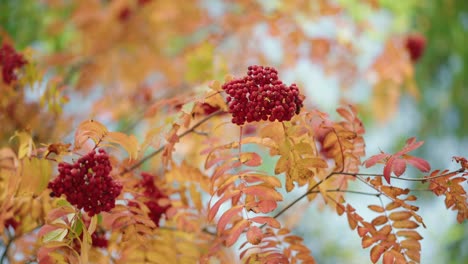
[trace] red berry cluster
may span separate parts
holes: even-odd
[[[417,33],[414,33],[407,36],[405,46],[406,44],[406,48],[409,53],[412,62],[417,62],[423,54],[426,45],[426,41],[425,37],[421,34]]]
[[[159,222],[163,214],[165,214],[167,210],[171,207],[170,204],[166,205],[160,205],[159,201],[162,199],[168,199],[167,195],[155,185],[154,180],[154,176],[150,174],[143,172],[141,175],[143,179],[139,182],[138,186],[144,188],[143,195],[149,200],[144,203],[150,210],[149,216],[151,220],[155,223],[155,225],[159,227]]]
[[[271,67],[255,66],[249,66],[247,76],[240,79],[235,79],[223,84],[222,89],[226,91],[228,95],[227,100],[229,108],[229,112],[232,113],[232,122],[238,125],[242,125],[246,122],[251,122],[263,120],[276,121],[289,121],[294,115],[299,113],[303,105],[303,97],[300,93],[298,87],[294,84],[287,86],[279,79],[277,70]]]
[[[15,68],[20,68],[27,63],[27,62],[21,54],[15,52],[14,48],[8,44],[4,43],[0,50],[0,65],[2,69],[2,75],[4,83],[9,84],[13,81],[17,79],[17,77],[14,72]]]
[[[94,247],[103,248],[107,248],[108,246],[108,241],[105,236],[105,233],[101,232],[95,232],[91,235],[92,241],[92,246]]]
[[[51,196],[60,196],[64,193],[68,202],[87,212],[90,217],[103,211],[110,211],[115,205],[115,201],[122,189],[122,185],[118,182],[113,180],[109,174],[112,169],[108,155],[102,148],[97,153],[93,150],[73,164],[62,162],[58,165],[59,175],[53,181],[49,182],[48,186],[52,191]]]

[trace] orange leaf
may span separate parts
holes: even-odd
[[[257,207],[258,211],[262,213],[268,213],[276,209],[277,207],[277,202],[272,200],[262,200],[258,202]]]
[[[252,152],[245,152],[241,154],[240,159],[240,160],[244,165],[254,167],[258,166],[262,164],[262,159],[260,155],[256,153]]]
[[[411,229],[419,227],[419,223],[418,225],[416,222],[409,220],[405,220],[401,221],[395,221],[393,224],[394,227],[397,228],[404,228]]]
[[[111,143],[119,145],[126,150],[129,155],[130,160],[131,159],[136,159],[138,155],[138,146],[139,144],[137,139],[134,135],[130,135],[130,136],[120,132],[108,132],[105,137],[104,139],[106,143]]]
[[[396,263],[406,263],[406,260],[404,256],[399,252],[394,249],[393,249],[389,251],[395,258]]]
[[[362,237],[367,234],[369,230],[367,230],[369,229],[364,227],[358,226],[357,229],[359,236]]]
[[[336,210],[339,216],[340,214],[340,216],[345,212],[345,208],[342,204],[336,203]]]
[[[216,215],[221,205],[228,200],[233,197],[240,193],[240,190],[232,190],[234,191],[227,192],[211,207],[209,209],[208,220],[210,221],[214,220],[213,219]]]
[[[383,256],[383,264],[394,264],[395,257],[389,252],[385,252]]]
[[[371,223],[376,226],[377,226],[387,223],[388,220],[386,216],[384,215],[380,215],[382,216],[379,216],[374,219],[373,219]]]
[[[371,249],[370,253],[370,257],[372,262],[375,263],[379,260],[381,256],[384,253],[385,249],[386,248],[380,245],[376,245]]]
[[[53,221],[59,218],[64,216],[75,212],[75,209],[71,206],[61,206],[61,207],[51,210],[47,215],[48,222],[49,221]]]
[[[412,215],[410,212],[406,211],[399,211],[395,212],[392,212],[389,216],[390,219],[394,221],[400,221],[409,219]]]
[[[420,240],[424,238],[416,231],[410,230],[402,230],[395,233],[399,236],[401,236],[417,240]]]
[[[285,237],[284,236],[284,241],[291,244],[297,244],[295,243],[299,242],[303,241],[303,238],[299,236],[295,235],[289,235]]]
[[[271,176],[260,174],[245,174],[247,175],[243,175],[243,179],[248,183],[263,182],[268,184],[274,187],[280,187],[282,186],[281,181],[277,178],[273,176]]]
[[[225,212],[222,215],[219,219],[217,226],[218,236],[224,230],[226,226],[229,222],[231,220],[240,212],[241,212],[244,207],[243,205],[238,205],[229,209]]]
[[[265,200],[269,200],[282,201],[283,199],[282,195],[280,193],[273,189],[265,186],[255,185],[253,186],[247,186],[241,189],[242,192],[249,195],[253,195],[258,197],[260,199]]]
[[[368,208],[373,211],[379,213],[381,213],[385,211],[386,210],[382,207],[377,205],[369,205]]]
[[[353,230],[355,229],[357,225],[357,221],[354,218],[351,213],[348,212],[347,215],[348,223],[351,229]]]
[[[88,121],[85,121],[80,124],[75,132],[75,139],[74,143],[75,149],[80,149],[83,144],[89,139],[91,139],[96,143],[104,136],[106,135],[108,131],[106,127],[100,123],[96,121],[90,120],[86,120]]]
[[[420,254],[419,250],[407,250],[406,253],[407,256],[418,263],[420,263]]]
[[[418,240],[410,239],[406,239],[401,242],[401,246],[404,248],[411,250],[415,250],[419,251],[421,250],[421,246]]]
[[[300,164],[307,168],[311,169],[312,168],[328,168],[328,165],[326,161],[321,158],[315,157],[311,158],[305,158],[300,160]]]
[[[354,117],[352,113],[346,109],[342,107],[336,109],[337,113],[348,121],[352,123],[354,121]]]
[[[246,235],[249,242],[250,243],[254,245],[255,245],[259,244],[262,240],[263,238],[263,234],[260,228],[256,226],[250,226],[249,230],[248,230]]]
[[[281,226],[280,222],[274,218],[267,216],[258,216],[256,217],[250,218],[251,221],[261,224],[266,224],[270,226],[271,227],[276,228],[280,228]]]
[[[378,231],[379,235],[386,236],[388,236],[392,230],[391,226],[390,225],[386,225],[384,226]]]
[[[250,223],[249,221],[245,219],[242,219],[236,223],[229,231],[229,235],[226,240],[225,243],[226,246],[232,246],[238,239],[241,234],[244,230],[244,229],[250,225]]]
[[[373,243],[374,245],[375,239],[369,236],[365,236],[364,238],[363,236],[362,243],[362,247],[365,248],[366,248],[372,245]]]

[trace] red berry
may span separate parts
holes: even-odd
[[[426,44],[426,40],[424,36],[422,34],[418,33],[414,33],[407,36],[405,46],[406,44],[406,48],[409,53],[412,62],[417,62],[420,58],[423,55]]]
[[[240,79],[235,79],[223,84],[222,88],[228,93],[227,100],[229,111],[232,115],[232,123],[239,125],[251,122],[263,120],[277,121],[289,121],[296,114],[298,114],[303,105],[303,97],[294,83],[289,88],[279,80],[276,69],[268,67],[254,65],[248,67],[247,76]]]
[[[16,52],[13,47],[8,44],[4,43],[0,51],[0,67],[2,70],[2,75],[4,83],[9,84],[13,81],[18,79],[14,71],[16,68],[20,68],[26,64],[27,62],[22,55]]]
[[[82,157],[76,162],[72,164],[64,162],[59,163],[58,167],[59,175],[53,181],[49,182],[48,186],[52,191],[50,196],[59,197],[64,194],[68,202],[85,211],[91,216],[98,214],[102,211],[110,211],[115,205],[115,199],[119,196],[123,186],[118,182],[112,179],[109,174],[112,169],[108,154],[101,148],[97,154],[94,150]],[[101,184],[103,182],[106,184]]]
[[[144,188],[143,195],[149,200],[145,204],[148,208],[150,210],[149,215],[150,219],[155,223],[155,225],[159,227],[159,222],[162,217],[171,206],[170,204],[165,205],[161,206],[159,201],[163,199],[168,199],[168,196],[160,189],[155,185],[154,180],[154,176],[150,174],[143,172],[141,175],[143,179],[139,182],[138,186]],[[137,203],[130,201],[128,206],[134,206],[138,207]]]

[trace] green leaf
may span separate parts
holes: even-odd
[[[71,206],[71,205],[66,199],[62,198],[61,198],[57,201],[57,205],[62,206]]]
[[[83,222],[81,221],[73,221],[75,222],[72,226],[73,233],[78,237],[82,234],[83,230]]]
[[[68,230],[63,228],[59,228],[50,232],[44,236],[43,241],[45,243],[52,241],[63,241],[63,240],[66,236],[68,234]]]

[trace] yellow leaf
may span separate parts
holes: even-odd
[[[22,165],[21,174],[21,183],[19,193],[27,193],[35,195],[39,195],[46,188],[52,174],[52,164],[47,160],[32,157],[30,158],[26,158],[20,161]]]
[[[18,138],[19,142],[18,155],[18,159],[21,159],[25,157],[30,157],[35,149],[35,146],[31,136],[26,132],[15,132],[15,133],[10,139],[10,141],[14,139],[14,138]]]
[[[97,225],[98,215],[94,215],[91,219],[88,229],[89,234],[93,234],[96,229]]]
[[[138,142],[135,136],[134,135],[130,135],[130,136],[120,132],[108,132],[106,137],[104,138],[105,142],[113,143],[119,145],[125,149],[128,153],[130,159],[136,159],[138,155]]]

